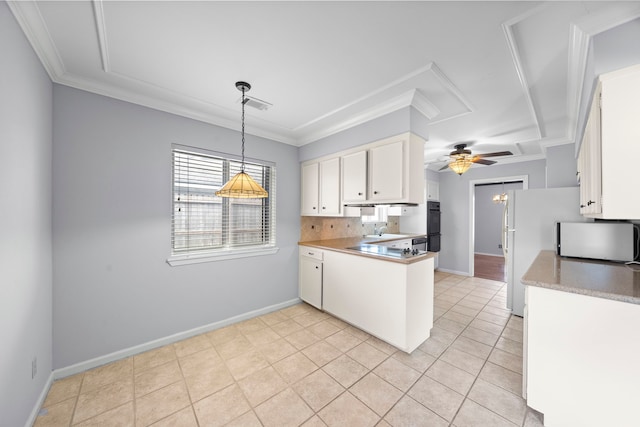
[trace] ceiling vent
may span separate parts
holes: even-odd
[[[265,101],[253,97],[247,96],[245,96],[245,105],[263,111],[265,111],[272,107],[272,104],[269,103]],[[241,98],[236,102],[242,102],[242,98]]]

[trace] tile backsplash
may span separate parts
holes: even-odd
[[[395,216],[389,216],[387,223],[369,223],[363,224],[360,217],[319,217],[301,216],[301,223],[300,242],[322,240],[346,237],[360,237],[374,232],[374,227],[385,225],[387,226],[387,233],[399,233],[399,217]]]

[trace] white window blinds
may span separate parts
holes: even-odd
[[[229,251],[237,249],[247,249],[275,246],[275,167],[268,164],[260,164],[255,161],[245,161],[245,171],[269,192],[269,197],[261,199],[237,199],[215,197],[215,192],[221,188],[228,179],[240,171],[241,162],[223,154],[182,147],[178,148],[173,147],[173,209],[171,242],[173,255],[201,254],[210,251]]]

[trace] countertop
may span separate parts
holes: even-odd
[[[553,251],[541,251],[522,278],[522,283],[529,286],[533,286],[597,297],[635,304],[640,304],[640,266],[628,266],[620,263],[572,258],[560,257]]]
[[[352,237],[311,241],[304,241],[298,242],[299,246],[305,246],[345,253],[347,254],[360,256],[379,259],[384,261],[393,262],[404,264],[410,264],[421,261],[426,259],[435,257],[436,253],[432,252],[428,252],[424,254],[401,259],[382,256],[373,254],[367,254],[346,248],[357,246],[365,243],[370,244],[374,244],[396,240],[403,240],[407,238],[417,237],[425,235],[410,235],[404,238],[382,239],[359,237]]]

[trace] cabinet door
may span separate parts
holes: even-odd
[[[299,295],[302,300],[319,309],[322,309],[322,262],[306,256],[300,256],[299,261]]]
[[[580,182],[580,210],[581,214],[590,216],[600,214],[602,210],[601,195],[602,197],[602,178],[600,116],[600,90],[595,93],[585,130],[583,140],[578,159],[578,170]]]
[[[427,199],[436,201],[439,200],[439,183],[435,181],[427,181]]]
[[[375,147],[370,150],[370,199],[376,201],[395,200],[399,200],[403,198],[404,165],[404,141],[395,142]]]
[[[318,163],[313,163],[302,166],[301,175],[302,182],[301,189],[301,212],[303,216],[315,215],[319,214],[318,204],[319,198],[319,167]]]
[[[320,215],[339,215],[341,211],[340,192],[340,158],[335,158],[320,162]]]
[[[357,202],[366,200],[367,170],[367,151],[362,151],[351,154],[342,157],[343,184],[343,198],[345,202]]]

